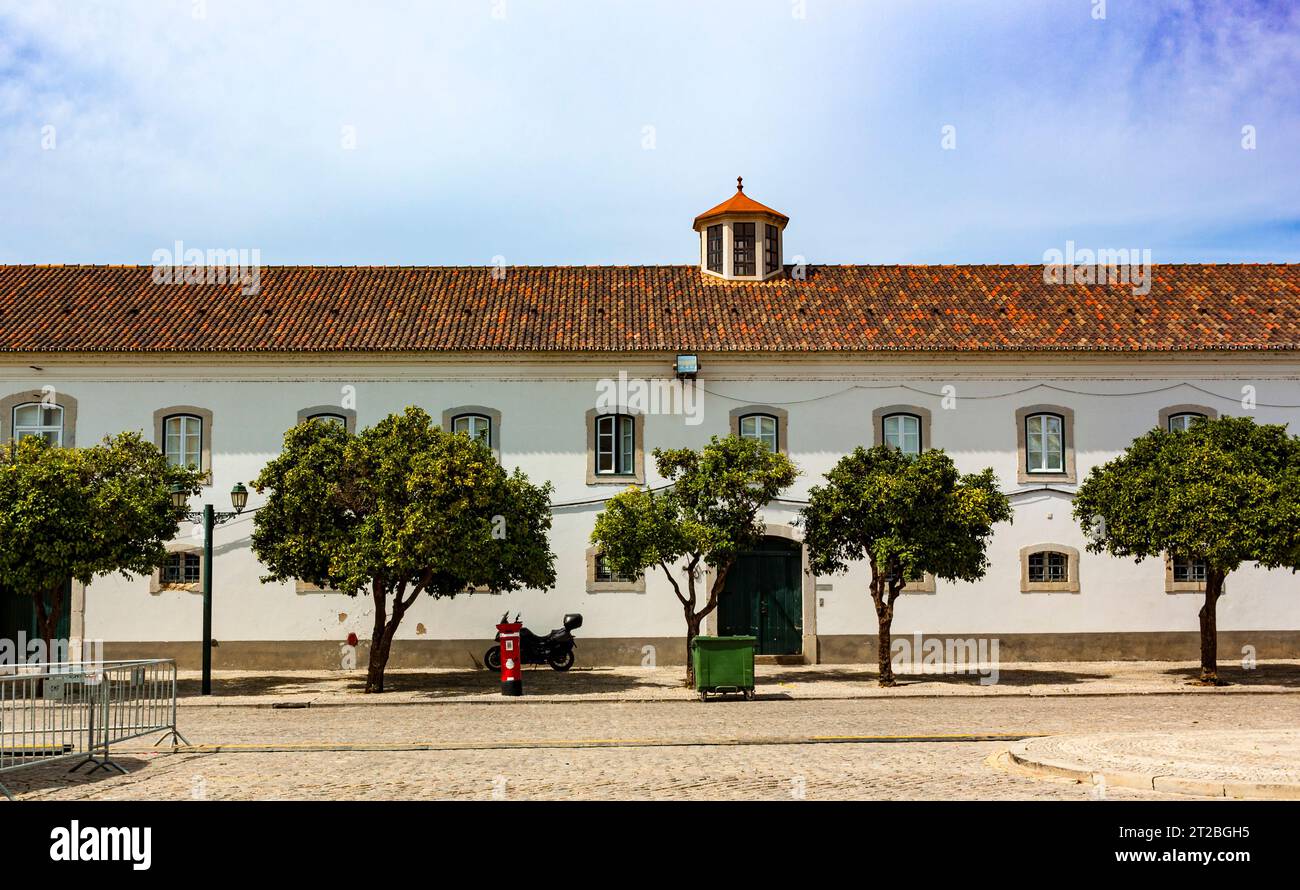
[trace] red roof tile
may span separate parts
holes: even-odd
[[[731,282],[705,276],[694,266],[508,268],[502,281],[482,267],[263,267],[259,294],[244,295],[239,284],[155,284],[149,266],[0,266],[0,352],[128,352],[554,351],[857,352],[1300,350],[1300,265],[1156,265],[1149,294],[1136,296],[1128,285],[1045,285],[1041,266],[810,266],[804,281],[784,277],[764,283]]]

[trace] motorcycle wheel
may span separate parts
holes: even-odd
[[[491,671],[499,672],[501,668],[500,655],[500,650],[498,646],[494,646],[485,652],[483,659],[484,667]]]
[[[553,653],[549,655],[547,660],[549,664],[555,671],[562,672],[568,671],[572,667],[575,662],[575,655],[573,650],[569,649],[562,653]]]

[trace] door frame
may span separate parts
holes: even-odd
[[[763,536],[778,538],[798,543],[800,547],[802,634],[800,656],[806,664],[818,664],[818,654],[816,620],[816,578],[810,571],[808,553],[799,530],[787,524],[765,523]],[[718,609],[714,608],[705,619],[703,630],[704,635],[717,635]],[[710,568],[705,575],[706,591],[710,590],[716,573]]]

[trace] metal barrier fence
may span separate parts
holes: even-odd
[[[173,659],[12,666],[9,673],[0,674],[0,775],[16,769],[68,759],[79,759],[70,772],[92,763],[91,773],[99,769],[127,771],[109,757],[111,745],[159,732],[165,733],[156,744],[171,736],[173,745],[186,741],[176,728],[176,668]],[[12,800],[10,792],[0,783],[0,792]]]

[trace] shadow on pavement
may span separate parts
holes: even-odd
[[[999,670],[997,686],[1065,685],[1110,679],[1110,674],[1059,670],[1015,668]],[[845,670],[813,670],[804,669],[797,671],[762,674],[759,680],[770,683],[853,682],[877,684],[878,672],[874,670],[853,671]],[[931,673],[921,674],[901,673],[895,670],[896,687],[931,684],[978,685],[983,675],[977,672],[965,673]]]
[[[285,694],[298,692],[307,693],[321,692],[326,684],[333,685],[337,683],[335,679],[307,678],[285,674],[268,673],[264,675],[252,675],[233,677],[214,675],[212,679],[212,696],[250,696],[271,693]],[[201,696],[201,681],[197,678],[177,678],[177,694],[180,698]]]
[[[1300,664],[1278,664],[1260,663],[1255,668],[1247,670],[1238,663],[1225,663],[1221,661],[1218,667],[1218,673],[1220,680],[1228,685],[1300,687]],[[1178,678],[1189,682],[1198,680],[1200,676],[1199,667],[1189,666],[1167,669],[1162,672],[1167,676]]]
[[[40,765],[34,765],[11,772],[0,774],[0,783],[4,784],[14,796],[20,799],[28,795],[42,791],[94,785],[113,778],[120,777],[121,773],[112,770],[100,769],[90,772],[92,765],[85,765],[75,772],[69,772],[76,763],[73,759]],[[112,760],[131,774],[148,765],[148,761],[128,755],[113,755]],[[0,794],[0,807],[5,799]]]
[[[664,682],[655,682],[650,676],[638,676],[616,671],[595,669],[576,669],[563,673],[544,668],[525,668],[523,675],[524,694],[557,695],[589,695],[614,694],[665,688]],[[406,671],[385,676],[385,692],[413,692],[431,700],[498,693],[501,687],[498,673],[482,670],[440,670],[435,672]],[[363,692],[365,684],[364,676],[349,681],[345,688],[350,692]]]

